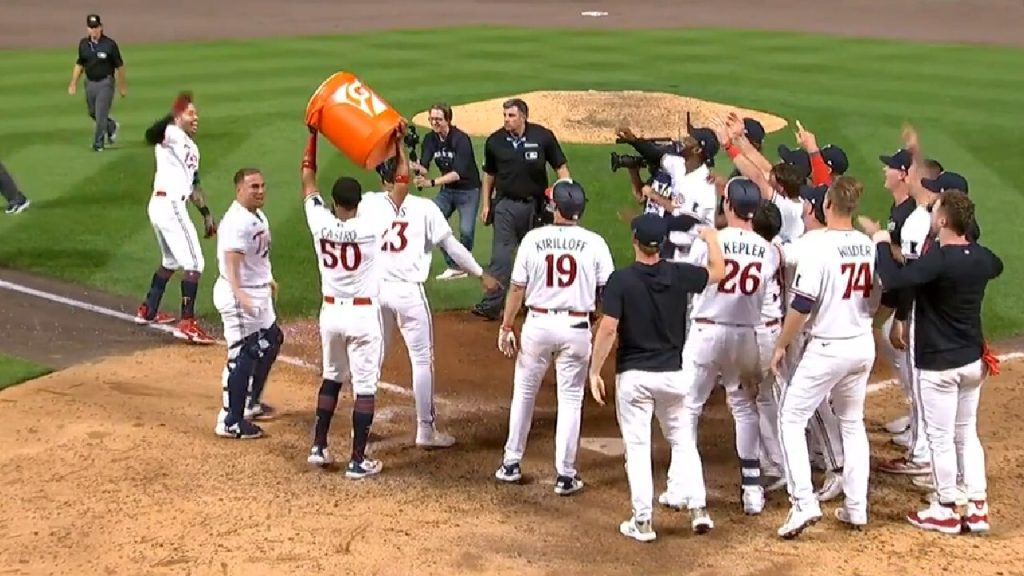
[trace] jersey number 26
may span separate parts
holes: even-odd
[[[757,261],[748,263],[741,271],[740,265],[737,261],[729,259],[725,259],[726,275],[718,284],[718,292],[726,294],[734,294],[738,288],[740,293],[747,296],[752,295],[757,291],[761,283],[760,273],[762,267],[762,263]]]
[[[335,269],[340,265],[343,270],[348,271],[355,271],[359,266],[362,259],[362,255],[358,244],[352,243],[340,243],[325,239],[320,239],[320,250],[322,254],[322,262],[325,269]]]

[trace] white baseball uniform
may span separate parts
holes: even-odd
[[[509,433],[502,462],[509,464],[522,460],[531,426],[536,396],[551,361],[555,363],[558,407],[555,440],[555,468],[558,476],[574,478],[583,397],[591,356],[590,313],[595,310],[597,289],[604,286],[615,268],[609,247],[601,236],[578,225],[551,225],[530,230],[524,237],[517,252],[511,277],[512,284],[525,287],[525,301],[528,311],[520,336],[520,348],[515,366],[513,397],[510,405]]]
[[[684,157],[667,154],[662,157],[662,168],[672,177],[673,199],[680,207],[672,211],[672,215],[686,214],[694,216],[704,225],[713,225],[717,203],[717,194],[714,182],[709,182],[710,169],[704,164],[687,173]],[[691,252],[698,235],[694,232],[673,231],[669,233],[668,239],[676,248],[675,256],[669,260],[680,262],[697,263]]]
[[[409,352],[412,370],[412,385],[415,397],[418,422],[418,438],[424,440],[434,433],[434,347],[431,312],[423,286],[429,273],[433,248],[440,245],[454,259],[461,269],[475,276],[482,275],[482,268],[453,236],[450,226],[433,200],[409,194],[400,206],[396,206],[388,192],[364,192],[357,215],[377,224],[383,235],[380,254],[380,302],[383,321],[383,341],[384,355],[388,353],[396,323]]]
[[[782,224],[778,237],[784,243],[791,242],[803,235],[805,228],[803,220],[804,206],[804,202],[801,198],[791,199],[779,193],[775,193],[772,198],[772,202],[779,208],[782,220]]]
[[[183,269],[187,271],[203,272],[205,263],[198,235],[187,211],[187,203],[193,191],[193,185],[200,161],[199,148],[189,135],[175,124],[169,124],[165,130],[164,141],[154,146],[156,168],[153,184],[153,192],[148,205],[148,215],[155,232],[162,258],[162,267],[171,270]]]
[[[778,476],[782,476],[782,456],[778,436],[778,398],[781,392],[770,364],[774,348],[780,333],[786,306],[786,282],[784,256],[779,245],[772,243],[771,248],[776,251],[779,264],[774,275],[765,279],[765,294],[761,314],[761,321],[755,330],[760,362],[760,379],[756,403],[758,411],[761,445],[762,450],[760,460],[762,468]]]
[[[926,436],[924,432],[923,412],[920,394],[919,371],[915,369],[914,340],[915,313],[913,306],[905,325],[905,330],[907,345],[898,373],[905,388],[912,399],[911,406],[910,446],[907,453],[907,459],[916,462],[931,462],[930,453]],[[918,205],[905,222],[900,235],[902,252],[907,262],[903,265],[910,265],[920,257],[931,226],[931,214],[925,206]]]
[[[780,403],[780,434],[791,499],[794,509],[809,513],[820,513],[820,506],[813,488],[805,434],[805,429],[814,411],[830,393],[833,408],[839,420],[846,457],[843,478],[847,512],[866,519],[869,466],[869,447],[863,419],[866,386],[875,356],[872,322],[880,300],[881,289],[875,269],[875,246],[869,237],[857,230],[826,230],[814,236],[813,250],[803,255],[798,263],[792,289],[794,301],[811,302],[811,310],[805,327],[806,339],[803,352],[783,393]]]
[[[760,434],[756,405],[748,390],[759,381],[760,367],[756,327],[760,324],[765,295],[765,286],[780,266],[779,253],[772,245],[752,231],[728,226],[717,234],[726,265],[726,275],[718,284],[710,284],[694,301],[683,369],[689,384],[686,406],[691,446],[685,467],[690,487],[681,492],[687,495],[689,508],[706,508],[706,493],[699,453],[696,447],[697,427],[703,407],[721,376],[721,384],[725,389],[728,404],[736,424],[736,446],[741,465],[744,488],[760,488]],[[673,471],[671,482],[681,481]],[[695,255],[703,261],[707,258],[705,253]],[[670,486],[669,493],[679,489]]]
[[[319,318],[322,349],[322,370],[324,379],[344,383],[351,380],[354,395],[373,395],[377,391],[383,355],[383,323],[379,300],[379,269],[381,236],[378,223],[359,216],[342,221],[327,208],[318,193],[305,198],[304,208],[318,263],[323,301]]]

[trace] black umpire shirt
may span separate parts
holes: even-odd
[[[466,133],[454,126],[450,126],[447,138],[443,139],[438,133],[432,131],[424,137],[421,153],[424,168],[428,168],[432,160],[436,164],[442,175],[454,171],[459,174],[459,181],[445,185],[447,188],[464,190],[479,189],[481,182],[471,141]]]
[[[123,65],[122,57],[117,44],[113,39],[105,35],[101,35],[95,43],[89,37],[85,37],[80,40],[78,52],[77,64],[83,67],[86,78],[91,81],[97,81],[102,80],[113,75],[115,70]]]
[[[616,270],[610,276],[602,296],[602,310],[605,315],[618,319],[618,345],[616,355],[616,374],[631,370],[655,372],[677,371],[681,369],[681,356],[686,334],[686,295],[703,291],[708,281],[708,273],[706,268],[683,263],[673,263],[662,260],[653,265],[634,263],[630,266]]]
[[[541,125],[527,122],[522,137],[517,138],[503,128],[492,133],[485,142],[483,171],[495,177],[496,196],[524,201],[542,198],[549,183],[545,163],[556,169],[566,164],[566,158],[553,132]]]
[[[913,289],[915,308],[914,337],[915,369],[938,371],[962,367],[982,358],[984,343],[981,322],[982,303],[987,283],[1002,274],[1003,266],[1001,259],[984,246],[972,242],[966,245],[932,245],[910,266],[899,267],[892,254],[890,243],[880,243],[877,247],[877,271],[884,287],[888,289]]]

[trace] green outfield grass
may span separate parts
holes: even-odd
[[[242,165],[256,165],[266,172],[271,189],[266,210],[272,223],[274,270],[281,283],[279,306],[284,316],[309,315],[319,308],[317,272],[298,196],[298,166],[305,136],[303,110],[312,91],[333,71],[352,70],[409,118],[437,99],[456,104],[538,89],[636,89],[673,92],[768,111],[803,124],[818,134],[820,143],[840,143],[852,159],[850,173],[864,179],[869,191],[864,212],[884,220],[889,203],[876,156],[897,149],[901,121],[915,122],[927,153],[969,178],[987,243],[1008,262],[1005,274],[991,289],[985,312],[989,332],[1004,336],[1024,326],[1023,271],[1014,264],[1021,256],[1015,215],[1024,213],[1017,157],[1024,144],[1020,96],[1024,89],[1024,51],[1008,49],[916,44],[749,31],[541,31],[481,27],[308,38],[124,47],[131,94],[115,104],[114,115],[122,124],[122,141],[101,155],[90,151],[91,128],[82,97],[64,93],[74,49],[6,52],[0,60],[0,157],[32,198],[34,207],[17,217],[0,218],[0,266],[22,268],[141,298],[158,255],[146,214],[153,168],[152,151],[141,143],[143,128],[164,112],[177,89],[194,89],[200,109],[201,173],[215,213],[222,213],[231,200],[230,175]],[[619,265],[629,261],[628,230],[615,213],[631,204],[626,175],[609,173],[608,146],[565,146],[573,176],[585,182],[591,197],[585,224],[608,237]],[[434,309],[469,306],[479,297],[477,282],[427,283]],[[322,185],[352,166],[327,145],[321,151]],[[203,243],[208,268],[199,308],[209,315],[215,260],[213,241]],[[475,255],[486,264],[490,250],[490,229],[479,226]],[[789,129],[769,136],[766,150],[794,139]],[[374,185],[374,173],[358,171],[364,185]],[[722,173],[731,168],[724,152],[717,161]],[[435,273],[443,266],[439,253],[434,260]],[[426,54],[446,53],[440,63]]]
[[[0,390],[39,377],[51,371],[46,368],[24,360],[0,354]]]

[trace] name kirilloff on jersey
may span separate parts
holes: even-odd
[[[532,231],[525,237],[513,267],[512,282],[526,286],[526,303],[531,306],[578,311],[592,311],[595,306],[597,286],[605,284],[614,267],[607,244],[598,236],[582,228],[547,226]]]

